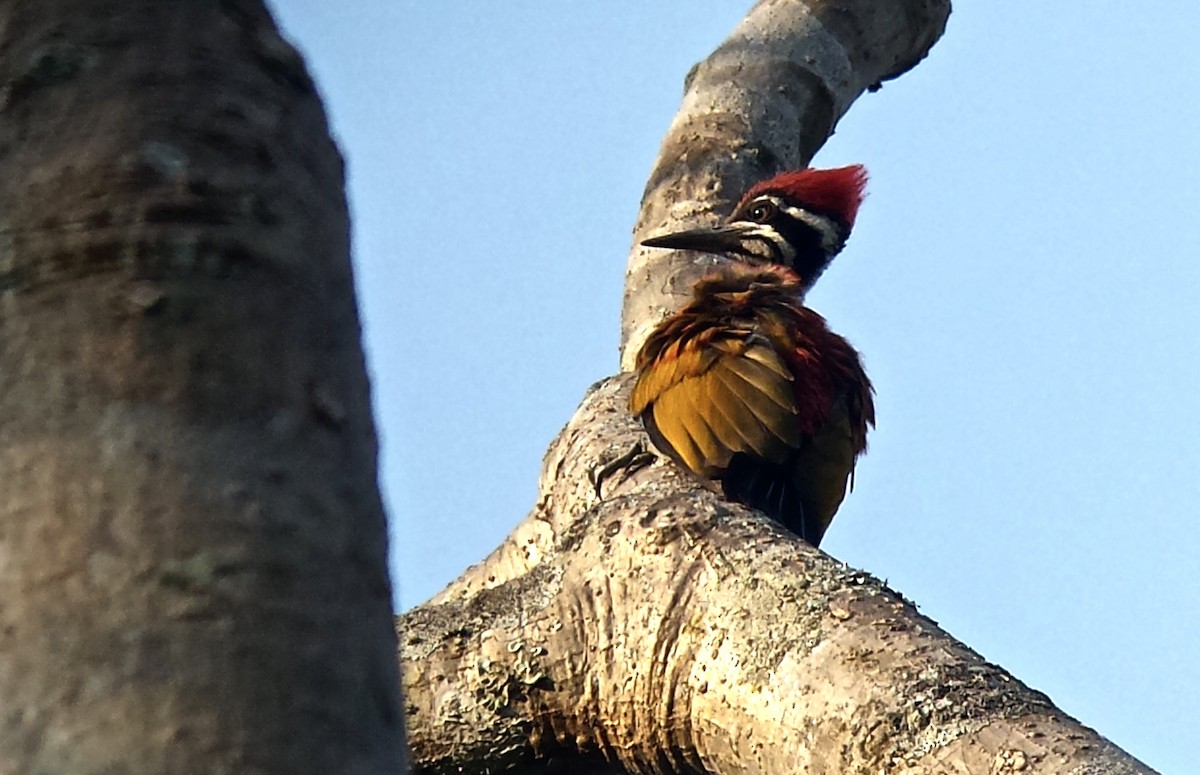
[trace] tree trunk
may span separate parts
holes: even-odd
[[[409,729],[415,762],[429,772],[523,770],[752,773],[1147,773],[1151,770],[1061,712],[1035,692],[950,637],[884,584],[815,550],[754,513],[720,498],[648,451],[645,435],[626,407],[630,378],[625,373],[596,385],[546,455],[536,509],[490,557],[399,622]],[[643,200],[627,275],[622,337],[624,369],[654,325],[682,301],[707,265],[693,254],[640,250],[636,242],[648,232],[697,225],[723,216],[750,182],[807,163],[860,93],[915,66],[940,36],[949,13],[949,0],[761,0],[727,41],[689,74],[682,107],[665,140]]]
[[[376,488],[376,449],[350,268],[341,158],[330,140],[319,100],[297,52],[279,36],[261,1],[8,0],[0,3],[0,416],[0,773],[384,773],[401,769],[402,742],[383,515]]]

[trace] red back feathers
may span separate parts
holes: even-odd
[[[858,164],[839,168],[827,169],[810,168],[782,173],[774,177],[756,184],[746,193],[739,205],[765,194],[776,195],[798,204],[803,204],[805,208],[840,220],[847,227],[853,226],[859,208],[865,196],[868,174],[864,166]]]

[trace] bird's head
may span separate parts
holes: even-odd
[[[754,264],[775,264],[787,267],[799,276],[805,290],[811,287],[847,241],[865,192],[867,173],[862,165],[831,169],[807,169],[785,172],[755,185],[745,194],[727,221],[719,226],[689,230],[649,238],[642,242],[644,246],[703,251]]]

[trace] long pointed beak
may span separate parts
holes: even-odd
[[[693,250],[719,254],[750,254],[745,242],[746,238],[758,225],[750,223],[735,223],[722,226],[687,230],[653,237],[643,240],[640,244],[650,247]]]

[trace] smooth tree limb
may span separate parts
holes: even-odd
[[[882,583],[810,547],[750,510],[731,504],[653,453],[626,405],[631,379],[627,373],[596,384],[545,456],[537,506],[492,555],[398,622],[410,739],[415,763],[423,771],[711,772],[716,773],[1054,773],[1058,775],[1149,773],[1149,769],[953,638]],[[717,220],[751,182],[807,163],[851,103],[864,91],[915,66],[940,36],[950,11],[948,0],[761,0],[725,43],[688,75],[682,106],[666,137],[646,189],[627,273],[621,338],[625,371],[652,326],[680,305],[709,264],[692,254],[642,250],[636,243],[648,234]]]
[[[261,0],[42,0],[36,3],[0,0],[0,494],[0,772],[155,775],[166,773],[382,773],[402,770],[404,750],[383,512],[376,487],[376,444],[353,290],[342,164],[313,84],[297,52],[280,37]]]

